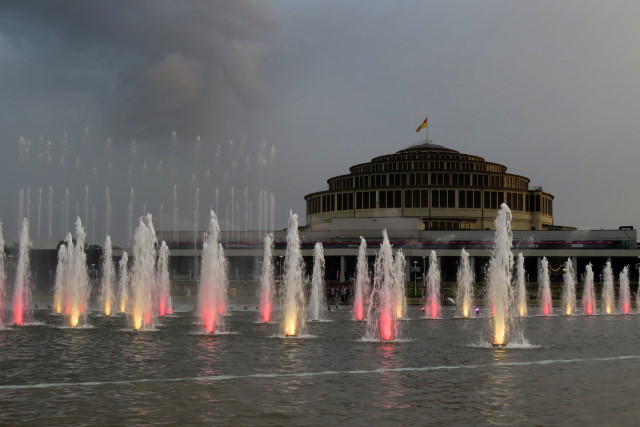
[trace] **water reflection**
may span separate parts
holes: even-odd
[[[478,389],[481,399],[484,403],[480,408],[486,422],[492,425],[512,425],[522,420],[519,413],[513,408],[514,395],[517,391],[517,386],[512,367],[501,367],[496,365],[513,361],[510,351],[506,349],[494,349],[492,352],[492,364],[495,366],[490,368],[486,371],[486,381],[483,382],[484,386]]]
[[[403,397],[406,393],[401,380],[401,373],[397,372],[383,372],[379,374],[380,376],[380,405],[386,409],[395,409],[409,407],[403,403]],[[383,370],[388,369],[392,369],[404,366],[404,361],[400,351],[400,347],[396,344],[380,342],[377,346],[376,352],[378,363],[378,368]]]

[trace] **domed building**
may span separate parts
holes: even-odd
[[[312,193],[305,196],[307,229],[313,231],[331,230],[336,220],[343,218],[391,218],[414,219],[417,230],[492,230],[497,210],[502,203],[506,203],[512,211],[512,230],[545,230],[554,228],[553,223],[553,195],[543,191],[541,187],[530,187],[530,178],[509,173],[504,165],[485,161],[482,157],[461,153],[455,150],[431,143],[420,143],[391,154],[376,157],[369,162],[351,166],[348,174],[328,179],[328,190]]]

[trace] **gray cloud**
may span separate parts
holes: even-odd
[[[589,0],[514,2],[508,0],[435,2],[303,1],[94,1],[67,0],[45,1],[0,1],[0,76],[4,94],[0,97],[1,181],[13,186],[0,196],[6,222],[15,220],[18,189],[31,187],[31,197],[52,184],[54,193],[54,223],[59,223],[62,196],[69,187],[71,211],[83,210],[86,184],[99,212],[107,184],[111,186],[112,205],[123,230],[131,187],[135,188],[136,214],[146,206],[158,217],[161,203],[167,229],[173,186],[177,184],[183,227],[189,228],[193,215],[195,186],[200,186],[200,207],[214,205],[218,188],[220,216],[224,221],[232,186],[236,203],[245,186],[255,209],[259,189],[276,192],[278,227],[284,227],[288,210],[304,214],[304,194],[324,189],[329,177],[347,172],[350,166],[409,146],[425,135],[413,132],[426,115],[430,116],[429,136],[434,142],[503,164],[555,195],[554,213],[557,223],[594,228],[638,225],[639,200],[623,196],[623,189],[637,181],[637,159],[640,155],[636,126],[640,86],[638,82],[640,31],[634,20],[640,11],[638,2],[601,2]],[[22,135],[32,142],[28,152],[20,157],[18,140]],[[276,158],[264,156],[276,145]],[[104,144],[109,135],[114,143],[107,149]],[[135,138],[137,153],[129,148]]]
[[[180,131],[215,132],[236,108],[254,108],[264,106],[262,66],[267,50],[264,40],[277,28],[277,18],[267,3],[245,0],[179,2],[171,0],[151,1],[70,1],[43,2],[29,1],[0,3],[0,13],[5,43],[23,52],[28,59],[27,73],[35,81],[45,79],[45,85],[63,84],[73,75],[80,75],[95,88],[85,88],[96,95],[96,107],[103,117],[104,127],[112,133],[134,137],[165,135],[173,129]],[[48,77],[39,77],[41,68],[48,68]],[[107,76],[95,69],[103,66]]]

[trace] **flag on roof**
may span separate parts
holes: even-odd
[[[416,132],[418,132],[423,129],[427,127],[428,125],[428,116],[423,122],[416,130]]]

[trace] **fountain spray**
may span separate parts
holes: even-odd
[[[370,340],[384,340],[386,341],[396,339],[398,335],[398,324],[396,314],[393,288],[395,283],[395,270],[393,264],[393,255],[386,229],[383,232],[383,241],[376,257],[373,284],[371,292],[369,297],[367,309],[367,325],[365,339]]]
[[[160,246],[157,264],[156,278],[157,288],[157,310],[159,315],[162,316],[173,313],[170,288],[169,267],[169,249],[165,241],[162,241]]]
[[[29,227],[28,220],[24,217],[19,241],[19,255],[15,281],[12,305],[13,323],[16,325],[24,325],[26,321],[27,312],[31,294],[31,289],[29,264],[29,249],[31,245],[29,238]]]
[[[629,314],[630,310],[630,298],[629,275],[629,267],[625,266],[621,272],[619,276],[619,301],[622,314]]]
[[[463,248],[461,252],[460,263],[457,272],[457,289],[456,300],[460,315],[466,318],[470,316],[473,303],[473,291],[474,275],[471,268],[469,260],[469,253]]]
[[[527,297],[526,282],[525,280],[526,276],[526,272],[524,268],[524,256],[520,252],[517,257],[516,270],[516,300],[517,312],[520,317],[525,317],[528,311],[527,306]]]
[[[572,262],[570,257],[565,263],[564,282],[562,299],[563,303],[564,310],[566,315],[571,315],[574,313],[576,305],[575,284],[576,280]]]
[[[324,281],[325,269],[325,261],[323,253],[323,245],[319,242],[315,243],[313,256],[314,260],[312,276],[310,300],[309,301],[309,315],[312,320],[323,320],[326,305],[325,300],[325,285]]]
[[[281,303],[282,311],[282,319],[281,324],[282,330],[285,336],[296,336],[304,334],[306,330],[305,301],[303,273],[304,267],[300,247],[300,242],[298,228],[298,214],[293,214],[290,210],[287,237],[287,247],[285,255],[285,264],[284,289]]]
[[[201,272],[199,285],[198,302],[198,310],[201,323],[202,322],[205,332],[210,333],[224,330],[223,320],[222,316],[226,309],[226,295],[228,286],[227,271],[227,266],[220,240],[220,230],[217,217],[213,210],[211,210],[209,226],[206,238],[203,247]]]
[[[406,317],[406,307],[407,309],[405,278],[406,264],[406,260],[402,249],[398,249],[394,258],[394,282],[393,297],[395,302],[396,318],[400,319]]]
[[[119,287],[119,295],[120,313],[126,313],[128,304],[129,296],[129,283],[128,260],[128,255],[126,251],[123,251],[119,264],[119,277],[118,281]]]
[[[426,305],[427,317],[434,319],[439,317],[441,309],[440,292],[440,284],[441,278],[436,252],[432,250],[429,257],[429,268],[427,276],[427,290]]]
[[[260,283],[260,315],[261,321],[267,323],[271,321],[273,308],[273,303],[275,294],[274,283],[274,269],[272,253],[273,253],[273,235],[269,233],[264,236],[264,251],[262,269]]]
[[[550,288],[550,276],[549,271],[548,260],[544,256],[540,263],[539,280],[539,287],[538,296],[540,305],[541,315],[548,316],[552,314],[552,304]]]
[[[511,335],[515,326],[514,317],[511,313],[512,296],[513,292],[511,284],[514,260],[511,250],[513,238],[511,228],[511,212],[507,205],[503,203],[500,207],[495,222],[495,246],[489,262],[488,274],[488,300],[491,313],[491,320],[493,328],[493,334],[492,343],[494,347],[503,347],[512,339]]]
[[[3,326],[3,320],[4,306],[6,294],[6,283],[5,260],[5,255],[4,248],[5,244],[3,234],[3,228],[2,221],[0,221],[0,328],[4,327]]]
[[[594,275],[591,263],[586,266],[583,282],[584,282],[583,289],[582,300],[582,304],[583,312],[588,315],[592,315],[595,314],[595,298],[594,279]]]
[[[115,297],[114,289],[115,275],[115,268],[112,256],[112,251],[111,238],[107,235],[103,252],[102,267],[102,274],[101,285],[100,300],[103,310],[104,316],[110,316],[114,305]]]
[[[370,282],[368,268],[366,251],[367,245],[366,240],[360,235],[360,243],[357,261],[357,270],[355,282],[355,290],[353,310],[354,319],[360,321],[364,319],[365,315],[365,302],[368,298]]]
[[[139,330],[145,328],[153,328],[154,324],[153,301],[153,294],[155,286],[155,267],[156,251],[155,246],[156,240],[152,222],[152,218],[151,213],[139,218],[139,224],[135,231],[133,238],[133,254],[134,262],[132,267],[131,278],[130,310],[132,326],[134,330]]]
[[[603,311],[607,314],[612,314],[615,306],[615,294],[613,284],[613,273],[611,263],[607,261],[603,270],[603,278],[602,301]]]

